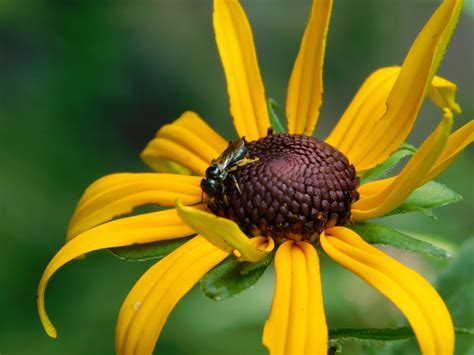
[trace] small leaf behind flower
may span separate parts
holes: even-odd
[[[270,120],[271,126],[275,132],[276,133],[283,133],[286,131],[285,130],[280,120],[275,111],[276,107],[277,107],[277,103],[274,99],[270,98],[267,101],[269,116],[270,116]]]
[[[410,327],[398,327],[396,328],[349,328],[333,329],[329,330],[329,336],[331,340],[347,340],[351,339],[385,341],[390,341],[413,338],[415,335]],[[459,328],[455,328],[455,333],[458,335],[474,335],[474,329]]]
[[[130,261],[144,261],[154,259],[161,259],[192,238],[193,236],[183,238],[161,241],[152,243],[132,245],[130,246],[114,248],[108,249],[112,254],[120,259]]]
[[[389,245],[400,249],[419,253],[437,257],[440,258],[448,258],[449,256],[445,250],[434,245],[399,232],[390,228],[376,224],[363,222],[352,226],[350,228],[360,235],[365,241],[371,244],[378,244]]]
[[[395,152],[386,160],[372,169],[366,172],[361,179],[361,183],[363,184],[385,176],[388,172],[396,166],[402,158],[413,155],[417,151],[414,147],[404,142],[400,148],[400,149]]]
[[[460,201],[463,197],[444,185],[434,181],[430,181],[417,189],[398,207],[389,213],[388,215],[398,214],[412,212],[421,212],[430,216],[435,216],[431,210],[433,208],[440,207]]]
[[[241,270],[241,274],[245,275],[256,269],[261,268],[266,268],[273,261],[275,253],[275,248],[274,250],[270,252],[263,258],[256,262],[251,263],[247,262],[243,263],[243,266]]]
[[[216,301],[227,299],[237,294],[254,285],[263,274],[271,261],[268,255],[263,259],[267,260],[264,262],[260,261],[256,263],[244,263],[237,261],[235,257],[231,256],[227,258],[204,276],[201,281],[201,287],[206,296]],[[249,265],[254,265],[258,264],[261,265],[250,269]],[[273,253],[268,254],[273,256]]]

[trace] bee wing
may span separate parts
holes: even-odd
[[[229,144],[229,145],[220,156],[216,158],[214,162],[220,165],[222,169],[224,169],[229,165],[233,164],[235,159],[241,154],[241,150],[245,147],[245,143],[243,139],[239,139]]]

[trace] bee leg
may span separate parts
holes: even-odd
[[[229,206],[229,203],[227,195],[226,196],[225,191],[222,195],[225,206]]]
[[[233,180],[237,190],[238,190],[239,194],[242,195],[242,191],[241,190],[238,182],[235,176],[233,175],[229,175],[231,176]]]

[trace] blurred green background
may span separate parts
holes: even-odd
[[[37,316],[35,300],[37,283],[46,264],[63,243],[68,220],[83,190],[94,180],[106,174],[125,171],[149,171],[139,159],[139,153],[160,126],[175,119],[185,110],[195,110],[222,134],[230,138],[235,136],[230,122],[225,82],[212,31],[212,4],[211,0],[65,1],[4,0],[0,4],[0,204],[0,354],[113,354],[115,320],[121,303],[130,288],[151,263],[129,263],[118,260],[105,251],[93,253],[84,261],[74,261],[59,271],[51,282],[46,295],[47,310],[58,329],[59,338],[53,341],[44,334]],[[317,136],[323,139],[334,125],[360,84],[369,73],[379,67],[400,64],[410,44],[439,2],[430,0],[335,1],[326,54],[324,101]],[[179,304],[167,323],[157,348],[162,354],[248,354],[265,353],[260,341],[264,321],[268,315],[273,289],[273,274],[270,268],[258,285],[232,299],[218,303],[209,300],[196,288]],[[287,83],[307,17],[310,1],[243,0],[254,34],[267,95],[280,103],[279,113],[282,117]],[[324,257],[322,261],[325,306],[330,327],[382,327],[399,325],[402,319],[398,311],[375,291]],[[440,179],[466,198],[461,203],[438,210],[439,220],[416,214],[387,218],[382,222],[422,237],[437,240],[455,256],[473,231],[473,153],[470,149]],[[474,45],[473,6],[468,1],[439,73],[459,85],[458,99],[464,113],[456,118],[456,128],[474,116]],[[418,270],[431,281],[449,262],[384,248],[399,259]],[[441,113],[429,101],[423,107],[410,142],[417,144],[426,137],[441,117]],[[474,327],[473,300],[447,299],[457,326]],[[343,353],[381,353],[380,343],[370,347],[348,343]],[[459,353],[474,352],[471,339],[462,339]],[[402,346],[395,353],[412,353]],[[469,274],[465,281],[472,287],[472,278]]]

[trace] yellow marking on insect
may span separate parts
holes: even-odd
[[[261,158],[257,157],[256,158],[248,159],[250,158],[245,158],[241,160],[240,160],[236,163],[232,167],[227,170],[229,171],[234,171],[239,167],[241,167],[251,163],[253,163],[259,160]]]

